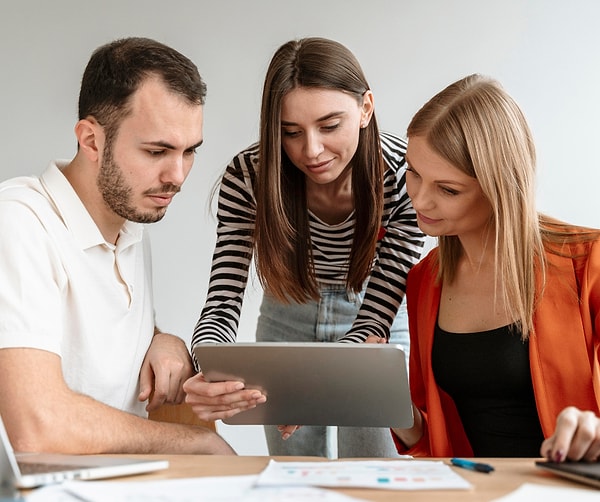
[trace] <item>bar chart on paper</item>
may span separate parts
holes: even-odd
[[[452,470],[449,466],[440,461],[398,460],[392,461],[348,461],[326,462],[279,462],[271,460],[266,468],[259,476],[257,484],[261,486],[294,485],[307,485],[325,487],[356,487],[400,490],[470,489],[472,485]]]

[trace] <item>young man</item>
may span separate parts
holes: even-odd
[[[175,50],[149,39],[129,38],[107,44],[95,50],[84,72],[79,99],[79,120],[74,128],[79,147],[72,161],[54,161],[40,177],[16,178],[0,184],[0,395],[0,411],[15,450],[78,453],[235,453],[223,439],[208,429],[146,420],[146,412],[166,402],[178,403],[183,400],[182,382],[194,372],[183,340],[161,332],[154,323],[149,246],[142,225],[160,220],[192,167],[196,149],[202,142],[203,110],[206,87],[193,63]]]

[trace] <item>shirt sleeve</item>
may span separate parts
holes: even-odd
[[[58,252],[52,239],[35,213],[24,203],[11,200],[0,201],[0,260],[2,264],[0,270],[0,347],[22,347],[43,349],[60,355],[63,326],[61,315],[61,300],[66,284],[66,276],[61,266]]]
[[[216,244],[213,256],[207,297],[192,338],[192,348],[198,344],[209,342],[235,342],[241,313],[242,305],[252,257],[253,234],[256,214],[254,196],[252,187],[254,172],[253,164],[256,157],[252,154],[253,150],[238,155],[228,166],[222,179],[219,194],[217,215],[218,219]],[[198,370],[197,362],[194,356],[194,362]]]
[[[425,239],[417,224],[416,213],[407,194],[405,180],[405,141],[391,135],[382,135],[384,158],[388,167],[385,179],[385,192],[384,213],[381,233],[382,237],[379,242],[372,272],[368,280],[363,302],[351,330],[339,341],[346,342],[362,342],[370,335],[375,335],[389,340],[390,329],[405,294],[406,278],[411,267],[420,259]]]

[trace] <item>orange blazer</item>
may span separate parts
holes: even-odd
[[[545,438],[553,434],[558,413],[569,405],[600,414],[600,240],[592,243],[573,245],[568,249],[577,258],[569,258],[546,253],[547,266],[545,287],[534,316],[534,327],[529,340],[530,367],[538,413]],[[436,258],[438,249],[434,248],[423,260],[413,267],[408,276],[406,293],[410,332],[410,386],[413,403],[421,410],[424,420],[424,436],[414,447],[407,450],[393,434],[399,452],[419,456],[449,457],[454,456],[473,456],[472,450],[462,426],[457,410],[451,398],[436,385],[432,369],[431,358],[434,333],[440,303],[441,285],[436,282]]]

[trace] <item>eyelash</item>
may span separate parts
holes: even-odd
[[[443,187],[440,186],[440,190],[442,190],[445,194],[453,196],[460,194],[456,191],[455,190]]]
[[[445,195],[454,196],[459,195],[460,192],[453,189],[447,188],[442,186],[438,186],[438,187]],[[408,173],[410,173],[417,178],[420,178],[419,174],[415,171],[409,166],[407,164],[406,171]]]
[[[167,150],[148,150],[149,155],[153,157],[157,157],[161,156],[165,154]],[[188,150],[184,151],[184,155],[194,155],[198,152],[196,148]]]
[[[326,133],[332,132],[339,128],[341,123],[337,123],[337,124],[326,126],[322,126],[321,129]],[[282,135],[288,137],[295,137],[301,134],[301,131],[289,131],[283,130]]]

